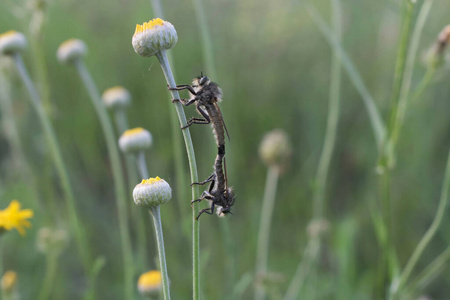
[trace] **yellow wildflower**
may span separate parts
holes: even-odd
[[[0,211],[0,230],[6,230],[17,229],[21,235],[25,235],[25,227],[30,227],[31,223],[27,219],[33,217],[33,210],[27,209],[21,210],[21,205],[17,200],[13,200],[6,209]]]

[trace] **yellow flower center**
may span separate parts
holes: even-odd
[[[17,32],[13,30],[9,30],[11,31],[8,31],[4,33],[0,34],[0,38],[5,37],[7,36],[16,34]]]
[[[136,25],[136,29],[134,34],[140,33],[147,30],[151,29],[156,26],[161,25],[163,25],[164,22],[165,21],[159,18],[157,18],[143,23],[142,25],[138,24]]]
[[[163,180],[157,176],[158,177],[153,178],[145,179],[142,180],[141,184],[152,184],[161,180]]]
[[[155,271],[151,271],[144,273],[139,277],[138,282],[138,286],[141,288],[152,288],[157,287],[161,285],[162,279],[161,274],[159,271],[153,270]]]
[[[129,136],[137,134],[142,132],[146,130],[142,129],[144,128],[138,127],[133,129],[127,130],[123,133],[123,136]]]
[[[110,88],[105,91],[106,92],[115,92],[124,90],[125,89],[121,86],[114,86]]]
[[[78,40],[73,38],[68,40],[67,40],[60,45],[60,48],[71,44],[76,41]]]

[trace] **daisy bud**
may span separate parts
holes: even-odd
[[[156,270],[154,270],[144,273],[139,277],[137,287],[142,296],[156,296],[159,292],[161,290],[162,284],[162,279],[161,272]]]
[[[142,151],[148,149],[152,144],[152,136],[149,131],[139,127],[125,131],[119,139],[119,146],[121,150],[125,153],[130,153]]]
[[[27,42],[25,36],[21,33],[14,31],[9,31],[2,34],[0,34],[0,53],[2,53],[6,55],[11,55],[17,52],[20,52],[26,48]]]
[[[155,178],[143,179],[141,183],[135,186],[133,193],[133,197],[134,201],[138,206],[150,208],[167,202],[172,198],[171,189],[168,183],[164,180],[158,177]]]
[[[69,39],[61,44],[58,49],[57,52],[57,57],[60,62],[68,64],[68,63],[72,63],[78,59],[81,58],[86,55],[87,51],[87,47],[85,43],[81,40],[77,39]]]
[[[131,95],[128,90],[123,87],[119,86],[115,86],[104,91],[102,98],[106,107],[113,110],[116,109],[120,109],[128,107],[131,103]]]
[[[178,39],[176,31],[173,25],[169,22],[163,20],[159,18],[146,22],[142,25],[137,24],[135,32],[132,38],[132,44],[135,52],[144,57],[149,57],[154,55],[162,50],[166,50],[170,49],[175,46]]]
[[[17,273],[13,271],[7,271],[5,273],[1,279],[1,289],[4,295],[10,295],[14,290],[17,284],[18,278]]]
[[[264,163],[269,166],[281,166],[287,162],[291,155],[292,151],[291,145],[288,137],[284,131],[280,129],[275,129],[266,134],[263,139],[260,146],[259,150],[259,154]]]

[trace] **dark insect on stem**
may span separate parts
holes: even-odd
[[[203,118],[191,118],[182,129],[186,128],[194,124],[211,124],[218,149],[218,153],[214,165],[214,173],[204,181],[192,184],[204,185],[210,181],[210,186],[208,191],[203,192],[201,198],[193,201],[190,203],[199,202],[205,199],[211,201],[211,207],[201,210],[196,219],[203,213],[213,214],[217,205],[217,214],[222,217],[231,212],[231,207],[234,203],[234,193],[232,189],[227,187],[227,182],[225,160],[225,132],[229,140],[228,131],[226,127],[218,104],[222,99],[222,91],[216,83],[210,81],[208,77],[201,75],[193,80],[192,85],[179,85],[175,88],[169,88],[169,90],[188,90],[191,96],[190,99],[172,99],[173,102],[178,101],[185,106],[196,104],[196,109]],[[225,175],[222,167],[225,166]]]

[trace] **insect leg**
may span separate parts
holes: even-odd
[[[186,126],[180,128],[183,129],[184,129],[192,125],[193,124],[209,124],[211,121],[209,115],[202,109],[198,106],[197,107],[198,112],[206,119],[196,118],[192,118],[188,121]]]
[[[209,182],[214,181],[215,177],[215,173],[212,174],[205,180],[201,182],[197,182],[191,183],[191,185],[189,186],[198,185],[203,185]]]
[[[174,102],[179,101],[182,105],[187,106],[188,106],[194,103],[199,99],[196,98],[192,98],[194,99],[172,99],[172,103],[176,103]]]
[[[192,87],[193,86],[187,85],[179,85],[175,88],[172,88],[168,87],[169,90],[174,90],[179,91],[183,90],[188,89],[191,94],[196,95],[197,95],[197,94]]]
[[[211,215],[215,212],[214,211],[215,206],[213,202],[212,201],[211,207],[204,209],[201,210],[199,214],[196,218],[196,220],[198,220],[200,216],[204,213],[206,213]]]

